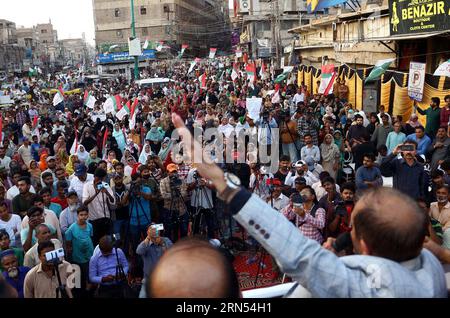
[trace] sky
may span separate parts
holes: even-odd
[[[58,33],[58,39],[81,38],[83,32],[86,32],[86,39],[88,43],[94,44],[95,33],[92,6],[92,0],[0,0],[0,19],[5,19],[16,23],[17,29],[21,26],[30,27],[39,23],[48,23],[50,18],[54,28]]]

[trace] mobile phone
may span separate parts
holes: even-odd
[[[414,151],[415,149],[414,145],[410,144],[405,144],[407,145],[401,145],[400,147],[400,151]]]

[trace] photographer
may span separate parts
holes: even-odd
[[[269,111],[264,111],[261,118],[257,119],[255,123],[258,128],[258,144],[267,146],[267,155],[270,156],[272,151],[271,146],[273,142],[273,133],[272,129],[278,127],[276,122],[272,115]],[[278,151],[278,149],[273,149],[273,151]]]
[[[115,198],[112,190],[104,180],[107,176],[107,172],[101,168],[97,168],[94,173],[94,180],[84,185],[82,201],[84,206],[87,206],[89,210],[89,218],[90,222],[93,226],[94,235],[93,240],[94,244],[97,244],[100,238],[105,235],[110,233],[112,229],[111,213],[111,209],[115,204]]]
[[[250,191],[258,196],[262,199],[265,200],[266,197],[270,196],[269,186],[267,185],[267,181],[275,176],[268,172],[268,167],[264,166],[263,167],[257,162],[252,168],[252,173],[250,177],[250,181],[249,185]]]
[[[129,225],[132,248],[133,252],[135,250],[140,241],[140,237],[145,235],[148,226],[151,222],[151,217],[150,200],[153,199],[152,190],[146,185],[142,183],[141,175],[138,173],[132,174],[132,179],[127,197],[129,201],[130,221]]]
[[[350,232],[352,227],[351,224],[351,215],[355,204],[354,199],[355,191],[355,187],[353,183],[348,182],[341,185],[341,193],[339,197],[339,201],[335,200],[334,204],[335,208],[332,214],[327,214],[327,227],[328,237],[333,237],[335,238],[342,234],[346,232]]]
[[[206,223],[208,240],[214,237],[215,225],[215,217],[212,193],[214,186],[206,180],[200,176],[195,168],[194,168],[189,171],[186,181],[187,181],[188,189],[191,193],[191,203],[193,219],[193,233],[198,235],[201,225],[201,219],[203,218]]]
[[[168,173],[167,177],[161,180],[160,187],[160,191],[164,201],[164,209],[162,217],[165,229],[167,229],[167,234],[174,243],[178,238],[178,228],[180,231],[180,237],[186,236],[188,232],[189,218],[189,213],[188,213],[185,201],[187,200],[187,187],[186,183],[182,181],[178,175],[178,166],[175,164],[169,164],[166,169]]]

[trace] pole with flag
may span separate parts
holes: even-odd
[[[136,97],[135,99],[132,106],[131,105],[130,113],[130,117],[129,126],[130,130],[135,128],[136,124],[137,108],[138,100]]]
[[[214,59],[215,55],[217,51],[217,48],[210,48],[209,59]]]
[[[108,135],[108,127],[106,127],[105,132],[103,138],[102,146],[103,158],[104,160],[107,156],[106,146]]]
[[[78,139],[78,131],[79,130],[75,129],[75,137],[74,141],[70,150],[70,153],[71,155],[75,155],[78,151],[79,144]]]

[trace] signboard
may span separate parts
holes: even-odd
[[[446,0],[394,0],[389,1],[390,21],[390,35],[420,33],[438,31],[444,31],[450,29],[450,1]]]
[[[252,0],[240,0],[239,3],[239,12],[243,13],[244,12],[249,12],[250,5],[250,1]]]
[[[262,48],[264,47],[259,47],[258,50],[258,57],[261,58],[267,58],[272,57],[271,49],[270,47]]]
[[[142,54],[140,39],[138,38],[129,38],[129,55],[134,57],[135,56],[141,56]]]
[[[130,53],[126,52],[118,52],[120,53],[100,54],[98,55],[96,60],[97,64],[119,63],[124,62],[131,62],[133,61],[133,57],[128,54]],[[147,59],[154,59],[155,57],[155,51],[153,50],[143,50],[143,55],[139,56],[139,61],[143,61]]]
[[[412,99],[421,102],[423,97],[423,92],[425,77],[425,68],[426,64],[424,63],[411,62],[410,65],[409,75],[408,88],[408,96]]]

